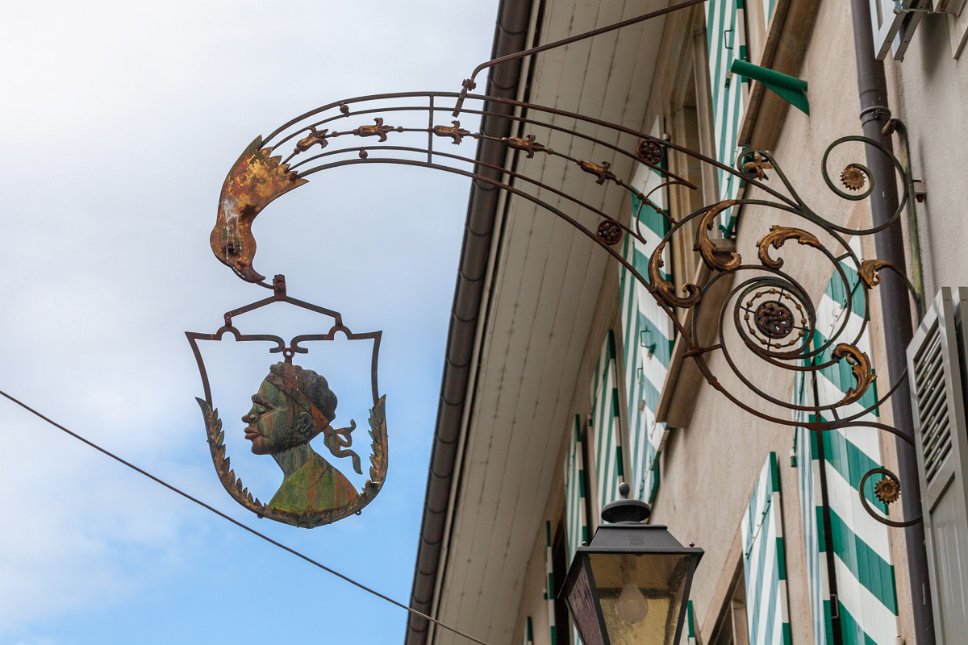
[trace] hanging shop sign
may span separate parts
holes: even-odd
[[[284,275],[276,275],[271,285],[251,266],[257,244],[250,228],[254,219],[271,201],[306,182],[258,138],[247,147],[228,173],[222,188],[217,220],[210,239],[214,255],[245,281],[273,290],[271,296],[223,314],[223,324],[213,333],[186,332],[201,375],[205,398],[197,399],[202,410],[213,464],[223,487],[237,502],[259,516],[306,528],[329,524],[360,511],[380,493],[387,473],[388,442],[385,415],[385,397],[379,394],[377,372],[381,331],[354,333],[344,322],[341,313],[288,296]],[[250,443],[252,453],[273,458],[283,473],[282,483],[267,503],[255,497],[232,467],[226,449],[223,422],[213,400],[212,389],[200,346],[203,341],[219,342],[228,337],[237,342],[268,345],[269,360],[261,382],[254,378],[250,410],[233,411],[232,419],[241,418],[241,427],[234,428]],[[362,459],[354,448],[356,421],[341,429],[333,426],[339,399],[325,375],[299,364],[296,358],[310,353],[306,343],[334,341],[338,334],[352,342],[369,343],[372,348],[370,373],[372,404],[369,414],[369,477],[358,491],[343,472],[347,467],[362,475]],[[236,317],[277,303],[314,312],[326,320],[322,331],[298,335],[288,339],[272,333],[244,334],[235,326]],[[322,455],[309,443],[321,435],[324,449]],[[310,136],[294,144],[297,151],[308,148]]]

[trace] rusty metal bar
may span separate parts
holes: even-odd
[[[476,78],[480,72],[505,62],[516,60],[606,33],[662,16],[706,2],[706,0],[686,0],[686,1],[623,21],[532,48],[498,57],[478,65],[473,71],[469,79],[464,80],[454,109],[452,113],[455,118],[459,115],[468,92],[476,88]]]

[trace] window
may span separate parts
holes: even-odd
[[[567,575],[568,562],[566,556],[566,539],[564,527],[564,522],[559,522],[555,532],[552,547],[552,565],[554,588],[554,599],[553,603],[554,611],[553,621],[555,626],[555,645],[570,645],[570,630],[566,628],[569,624],[569,615],[567,605],[563,599],[558,597]]]
[[[743,572],[743,567],[738,565],[735,572],[731,590],[727,597],[711,635],[708,641],[708,645],[749,645],[748,634],[745,583]]]

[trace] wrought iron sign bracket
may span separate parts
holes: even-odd
[[[850,135],[831,142],[821,158],[820,175],[832,194],[848,202],[864,200],[876,190],[869,169],[859,161],[846,164],[838,175],[828,167],[832,152],[849,143],[885,154],[901,181],[899,208],[885,225],[854,229],[808,205],[770,151],[744,147],[729,165],[663,138],[597,118],[540,104],[470,93],[481,70],[700,4],[705,0],[690,0],[630,20],[489,61],[478,66],[459,92],[418,91],[368,95],[333,101],[289,120],[264,137],[258,135],[243,151],[226,176],[210,241],[213,254],[243,280],[271,289],[272,296],[225,314],[225,325],[214,334],[188,333],[201,370],[206,397],[201,402],[216,470],[230,494],[257,514],[302,526],[322,525],[359,510],[380,491],[386,471],[386,428],[375,376],[380,332],[353,335],[336,312],[292,298],[280,273],[270,286],[253,267],[256,245],[251,223],[273,201],[308,182],[315,173],[361,166],[393,165],[450,173],[505,192],[568,224],[608,254],[667,314],[686,357],[692,359],[705,380],[741,409],[770,423],[817,432],[869,428],[904,436],[899,430],[867,418],[893,395],[908,374],[898,374],[879,397],[872,388],[877,378],[863,341],[869,322],[869,293],[879,285],[879,271],[897,269],[881,259],[861,259],[847,238],[870,236],[890,226],[900,226],[902,213],[912,217],[915,185],[909,174],[906,139],[900,159],[873,139]],[[286,361],[266,378],[266,391],[297,403],[305,403],[292,380],[306,379],[291,360],[306,351],[300,341],[332,339],[336,333],[374,341],[371,480],[354,498],[287,514],[252,499],[230,469],[197,342],[232,333],[236,340],[271,339]],[[705,204],[688,213],[660,208],[649,196],[674,186],[697,191],[698,187],[673,172],[666,161],[672,153],[709,167],[747,186],[741,197]],[[327,333],[302,335],[287,342],[273,335],[245,337],[233,325],[233,317],[273,303],[288,303],[335,319]],[[852,383],[840,400],[785,401],[777,397],[747,364],[750,360],[791,372],[791,378],[810,378],[832,367],[850,375]],[[818,261],[828,268],[845,296],[844,311],[854,311],[863,321],[858,329],[843,316],[820,338],[817,310],[803,281],[795,276],[804,252],[811,256],[806,276],[817,276]],[[688,235],[703,269],[693,283],[674,284],[665,266],[673,240]],[[641,218],[602,209],[606,191],[622,191],[663,222],[664,236],[642,231]],[[725,217],[742,211],[744,237],[756,240],[752,258],[715,233]],[[454,118],[461,114],[508,119],[518,128],[518,136],[495,138]],[[477,159],[466,147],[487,139],[518,153],[518,163],[509,168]],[[641,163],[651,167],[662,180],[648,191],[638,190],[614,169]],[[862,484],[873,478],[886,504],[896,499],[901,486],[895,474],[876,468],[865,475]],[[553,135],[577,138],[593,147],[595,155],[575,156],[547,145]],[[704,305],[718,321],[715,342],[701,343],[697,320]],[[553,186],[542,179],[544,164],[556,164],[562,182]],[[865,506],[874,518],[898,527],[920,519],[894,520]],[[320,405],[306,403],[308,410],[318,409],[318,426],[330,418]],[[783,226],[763,219],[770,211],[783,215]],[[722,300],[708,296],[719,285],[729,292]],[[247,437],[273,430],[250,425]],[[637,262],[628,249],[647,255],[647,263]],[[920,302],[919,290],[904,277],[914,298]],[[497,106],[513,108],[510,113],[494,111]],[[903,123],[893,125],[903,139]],[[262,407],[246,417],[258,418]]]

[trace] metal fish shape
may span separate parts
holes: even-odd
[[[256,216],[274,199],[309,181],[298,177],[297,172],[289,170],[289,165],[281,162],[281,156],[271,157],[272,147],[262,148],[262,137],[258,135],[233,165],[224,182],[220,196],[217,220],[210,237],[210,245],[215,256],[244,280],[255,283],[263,281],[264,277],[254,270],[252,264],[256,249],[256,241],[251,231],[251,225]]]

